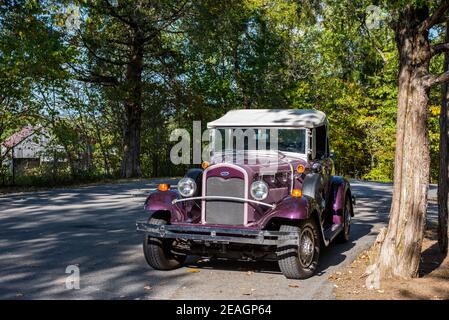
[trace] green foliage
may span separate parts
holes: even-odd
[[[144,176],[167,176],[183,174],[185,167],[172,165],[169,161],[171,129],[181,127],[191,131],[192,121],[202,121],[202,126],[233,108],[315,108],[328,113],[331,127],[331,148],[336,152],[336,173],[358,178],[387,181],[392,179],[394,158],[398,60],[393,33],[388,25],[390,18],[378,29],[368,29],[365,22],[368,6],[373,4],[381,7],[393,18],[400,7],[407,4],[422,5],[423,1],[367,1],[307,0],[299,1],[277,0],[187,1],[176,20],[167,18],[179,1],[118,1],[115,7],[105,1],[2,1],[0,7],[0,141],[27,124],[42,124],[52,132],[52,146],[62,153],[57,157],[67,160],[65,169],[55,172],[47,168],[29,174],[31,184],[45,183],[57,176],[64,180],[88,178],[113,177],[119,174],[123,148],[124,101],[128,101],[135,84],[126,80],[129,69],[128,61],[134,56],[130,44],[136,36],[153,37],[143,44],[143,72],[139,83],[142,89],[141,163]],[[429,128],[431,144],[432,164],[437,164],[439,91],[432,89]],[[79,29],[67,30],[65,25],[69,7],[79,6],[81,12]],[[432,71],[441,71],[441,57],[432,61]],[[436,43],[439,39],[441,31],[436,27],[433,36]],[[437,171],[432,168],[432,178],[436,177]]]

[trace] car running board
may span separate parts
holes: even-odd
[[[343,229],[343,224],[334,224],[324,230],[324,236],[327,243],[329,243],[334,240],[334,239]]]

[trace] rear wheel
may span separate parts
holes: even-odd
[[[185,262],[186,256],[184,255],[176,255],[171,252],[171,249],[175,240],[173,239],[163,239],[146,236],[145,235],[143,243],[143,249],[146,261],[153,268],[157,270],[170,270],[178,268]],[[155,224],[159,225],[166,224],[168,222],[162,219],[150,218],[148,222],[150,224]]]
[[[351,209],[352,211],[350,199],[347,195],[345,201],[345,205],[343,211],[344,227],[340,234],[337,237],[337,242],[342,243],[346,242],[350,240],[350,234],[351,214]]]
[[[285,225],[281,225],[280,231],[291,232],[299,232],[299,245],[279,245],[277,251],[279,267],[286,278],[293,279],[305,279],[311,277],[316,271],[318,264],[320,249],[320,244],[319,231],[315,221],[310,219],[311,220],[305,220],[300,222],[299,226]],[[283,240],[281,236],[279,240]]]

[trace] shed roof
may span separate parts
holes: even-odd
[[[317,110],[295,109],[242,109],[240,110],[232,110],[226,113],[225,115],[218,119],[208,123],[207,128],[225,127],[299,127],[312,128],[321,126],[327,123],[326,115],[322,112]]]
[[[40,128],[29,125],[24,127],[20,130],[20,131],[13,134],[6,139],[1,143],[4,147],[9,148],[10,148],[14,147],[22,142],[28,137],[35,133]]]

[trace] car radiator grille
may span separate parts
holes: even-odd
[[[205,213],[206,223],[213,224],[238,225],[242,225],[245,223],[244,218],[244,209],[245,203],[231,200],[206,200]],[[206,186],[206,196],[223,196],[244,198],[244,180],[239,178],[224,179],[220,177],[211,177],[207,179]]]

